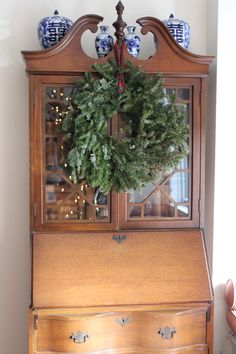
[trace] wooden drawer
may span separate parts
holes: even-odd
[[[157,311],[131,311],[90,314],[80,314],[38,315],[36,337],[36,347],[37,352],[49,353],[91,353],[103,351],[106,353],[155,353],[158,349],[158,353],[166,353],[166,349],[172,353],[194,353],[198,352],[207,354],[206,316],[206,306],[190,309],[181,309]]]

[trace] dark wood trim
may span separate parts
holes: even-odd
[[[141,31],[144,35],[148,33],[148,32],[152,32],[157,38],[157,40],[160,34],[162,36],[164,41],[160,44],[164,46],[167,42],[167,44],[171,49],[171,50],[184,60],[189,61],[196,64],[205,64],[208,66],[212,61],[214,57],[212,56],[204,56],[196,54],[193,53],[187,50],[182,47],[175,41],[166,28],[162,21],[156,18],[152,17],[143,17],[139,19],[136,22],[142,26],[142,30]]]
[[[91,65],[98,61],[102,63],[114,57],[114,49],[106,58],[98,59],[89,57],[83,50],[81,43],[81,37],[85,30],[89,30],[94,33],[97,32],[98,24],[103,18],[96,15],[86,15],[77,20],[71,29],[63,39],[56,45],[46,50],[36,51],[22,51],[27,67],[28,73],[43,73],[51,71],[55,73],[75,73],[91,71]],[[156,39],[157,38],[158,44],[156,53],[150,58],[146,60],[141,60],[135,59],[126,52],[125,58],[140,66],[147,72],[158,72],[181,76],[204,76],[208,75],[208,69],[209,65],[214,58],[210,56],[202,56],[191,53],[179,46],[169,33],[164,24],[158,19],[151,17],[144,17],[137,20],[142,28],[141,32],[145,34],[151,31]],[[171,58],[171,66],[169,61],[165,58]]]
[[[205,152],[206,146],[205,142],[206,136],[206,79],[202,78],[201,81],[201,86],[200,90],[201,98],[201,103],[200,107],[201,111],[201,122],[200,120],[201,128],[201,147],[200,151],[201,157],[201,162],[200,167],[201,165],[200,174],[200,179],[201,183],[200,188],[201,201],[200,210],[200,227],[202,228],[204,227],[205,205],[205,201],[204,203],[205,197]]]
[[[209,354],[214,354],[214,303],[213,301],[209,304],[210,310],[210,320],[211,321],[207,322],[207,341],[209,344]]]
[[[34,134],[35,130],[34,125],[34,120],[30,118],[29,123],[29,156],[30,162],[29,169],[30,175],[29,173],[30,183],[30,232],[32,233],[34,229],[34,224],[35,220],[34,215],[33,206],[35,198],[35,190],[34,186],[35,180],[34,160],[35,162],[34,153]],[[34,80],[33,76],[30,75],[29,80],[29,111],[30,117],[34,117],[34,100],[31,99],[31,95],[34,90]]]
[[[193,89],[193,124],[192,128],[193,144],[192,149],[193,157],[192,164],[193,162],[192,169],[192,196],[193,206],[192,215],[193,219],[197,220],[198,226],[200,228],[200,217],[199,204],[199,200],[201,200],[200,189],[200,167],[201,169],[200,162],[200,157],[201,135],[200,127],[201,115],[200,104],[199,100],[200,94],[200,81],[198,80],[194,86]]]
[[[124,31],[124,27],[125,28],[127,24],[124,21],[122,17],[124,9],[124,6],[121,1],[119,1],[116,7],[117,15],[118,15],[117,19],[113,24],[113,26],[115,29],[116,30],[114,34],[117,39],[117,42],[119,45],[122,44],[125,35]]]

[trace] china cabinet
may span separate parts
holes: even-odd
[[[32,247],[32,302],[30,310],[30,354],[75,353],[165,353],[180,354],[212,353],[213,297],[204,242],[204,170],[205,130],[205,83],[212,57],[200,56],[189,52],[179,46],[171,36],[163,23],[155,18],[145,16],[137,21],[143,34],[151,32],[156,44],[156,54],[145,60],[140,60],[125,53],[125,58],[151,74],[160,71],[167,94],[175,93],[177,105],[184,115],[189,129],[189,154],[179,163],[178,167],[167,174],[160,174],[159,179],[148,184],[140,191],[131,190],[127,193],[113,193],[104,196],[99,189],[92,188],[86,181],[76,184],[72,182],[66,159],[68,146],[61,128],[63,117],[69,112],[76,81],[83,77],[85,72],[91,71],[91,65],[96,62],[104,63],[115,55],[113,51],[106,57],[97,59],[87,56],[81,45],[81,38],[86,29],[95,33],[103,18],[96,15],[87,15],[77,20],[71,29],[57,45],[42,51],[23,51],[29,82],[30,111],[31,221]],[[118,19],[114,24],[118,41],[124,37],[123,7],[120,2],[117,7]],[[114,116],[108,129],[114,135],[119,128],[119,118]]]

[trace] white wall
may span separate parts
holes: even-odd
[[[214,233],[213,252],[213,281],[216,292],[216,302],[215,320],[217,331],[217,335],[215,339],[216,354],[219,354],[223,349],[227,328],[225,322],[224,285],[228,278],[236,279],[236,264],[235,249],[236,245],[235,236],[235,207],[236,193],[234,179],[236,169],[235,166],[235,145],[236,117],[234,105],[235,101],[235,84],[236,80],[235,61],[236,54],[235,35],[235,20],[236,4],[235,0],[218,0],[219,5],[218,18],[218,37],[217,60],[217,82],[216,127],[216,148],[215,171]]]
[[[61,14],[67,16],[74,20],[85,14],[92,13],[105,16],[105,23],[110,24],[116,19],[114,8],[118,0],[88,0],[84,1],[80,0],[46,0],[35,1],[25,0],[12,0],[8,1],[0,0],[0,103],[0,120],[1,124],[0,135],[1,168],[0,179],[0,223],[1,227],[0,244],[0,354],[27,354],[27,310],[30,302],[29,298],[30,290],[30,260],[28,222],[28,126],[28,82],[24,71],[25,67],[20,53],[21,49],[28,50],[39,49],[36,30],[38,20],[52,13],[57,8]],[[163,1],[149,0],[138,2],[134,0],[123,0],[126,7],[124,18],[128,24],[133,24],[137,18],[150,15],[162,19],[167,18],[171,12],[187,20],[191,26],[192,32],[192,37],[190,49],[194,52],[205,54],[207,49],[206,30],[206,10],[207,2],[203,0],[167,0]],[[219,93],[223,96],[226,102],[229,85],[224,95],[223,88],[224,76],[221,77],[223,87]],[[84,44],[90,51],[93,46],[93,41]],[[219,250],[215,259],[222,259]],[[220,282],[224,280],[223,274],[218,281]],[[218,151],[220,157],[225,155]],[[233,88],[229,88],[232,96]],[[222,233],[218,232],[219,240]],[[226,167],[233,165],[228,163]],[[226,130],[225,125],[221,128]],[[217,184],[223,182],[218,180]]]

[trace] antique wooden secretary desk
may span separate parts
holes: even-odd
[[[185,107],[187,124],[189,124],[189,153],[174,171],[157,182],[150,183],[140,192],[132,190],[128,193],[111,193],[106,197],[85,182],[73,184],[64,163],[65,151],[61,129],[62,113],[69,109],[74,83],[91,69],[92,64],[99,61],[104,62],[115,55],[112,51],[108,57],[98,60],[85,55],[81,45],[81,37],[86,29],[96,33],[98,23],[103,20],[100,16],[88,15],[78,19],[63,40],[50,49],[32,52],[24,51],[23,55],[26,63],[30,89],[30,137],[31,201],[32,265],[32,304],[30,310],[30,354],[75,353],[133,353],[212,354],[213,297],[205,251],[203,230],[204,192],[205,107],[205,81],[212,58],[193,54],[181,48],[173,39],[161,21],[151,17],[145,17],[138,20],[144,34],[152,32],[156,43],[156,53],[147,60],[132,59],[127,52],[125,57],[149,73],[161,72],[167,92],[175,91],[178,105]],[[116,34],[119,38],[123,36],[122,7],[120,3],[117,9],[119,14]]]

